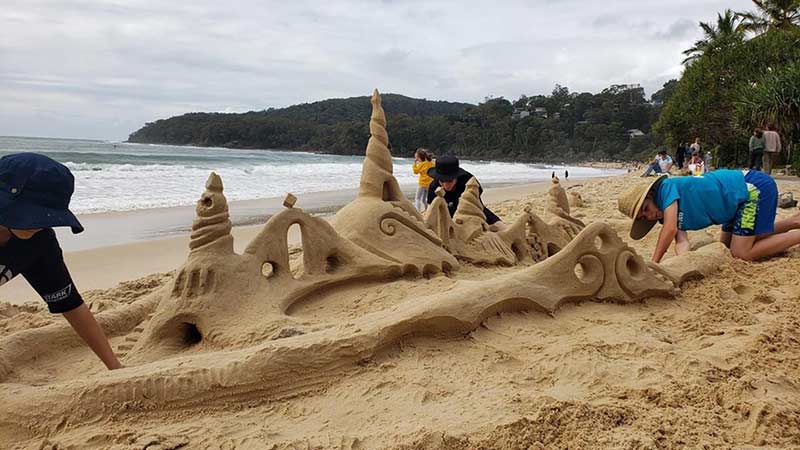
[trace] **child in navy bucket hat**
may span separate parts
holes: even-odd
[[[62,252],[54,231],[53,227],[70,227],[73,233],[83,232],[83,226],[68,208],[74,189],[74,178],[68,168],[46,156],[34,153],[18,153],[0,157],[0,287],[20,273],[39,294],[46,303],[51,313],[62,313],[76,332],[110,370],[122,367],[104,333],[78,292],[65,265]]]

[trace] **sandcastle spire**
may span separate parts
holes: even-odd
[[[396,201],[404,198],[397,182],[393,175],[392,156],[388,147],[389,142],[386,127],[387,122],[384,111],[381,105],[381,98],[377,88],[371,97],[372,109],[370,124],[370,130],[371,136],[368,142],[362,173],[359,191],[359,196],[376,197],[388,201]]]
[[[198,201],[196,207],[197,216],[193,223],[189,246],[192,251],[213,245],[222,249],[233,251],[233,239],[230,233],[232,226],[229,216],[227,201],[223,193],[223,186],[221,178],[212,171],[206,183],[206,189]]]
[[[459,220],[463,222],[472,221],[479,219],[481,223],[486,222],[486,217],[484,211],[484,207],[480,199],[480,186],[475,177],[473,177],[467,182],[465,191],[461,195],[457,209],[454,215],[453,219],[458,222]]]
[[[560,210],[564,213],[569,214],[570,212],[570,208],[565,189],[561,185],[558,177],[553,177],[551,181],[552,183],[551,187],[548,192],[548,210],[555,214]]]

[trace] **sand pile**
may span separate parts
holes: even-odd
[[[635,179],[622,177],[582,184],[555,182],[549,194],[491,206],[512,227],[500,232],[481,221],[475,198],[464,198],[462,211],[452,220],[435,207],[422,217],[399,192],[392,172],[385,118],[376,93],[362,184],[357,201],[340,211],[332,224],[304,213],[291,197],[241,255],[234,253],[222,180],[212,174],[198,204],[188,261],[173,274],[157,275],[86,295],[127,368],[107,373],[61,320],[36,307],[0,306],[0,440],[5,448],[88,448],[137,449],[211,448],[340,449],[739,448],[800,446],[800,327],[800,287],[797,282],[800,251],[759,264],[733,261],[706,231],[690,235],[697,250],[691,256],[669,258],[660,268],[646,264],[657,233],[640,242],[626,242],[629,221],[616,211],[616,195]],[[290,250],[285,236],[292,225],[301,227],[302,247]]]

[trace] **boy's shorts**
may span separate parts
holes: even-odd
[[[778,200],[778,193],[775,181],[768,175],[759,171],[751,170],[745,176],[749,194],[748,200],[740,204],[733,221],[722,226],[722,231],[732,233],[737,236],[754,236],[773,232]]]

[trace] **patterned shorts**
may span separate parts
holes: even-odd
[[[747,201],[740,204],[733,221],[722,226],[722,231],[732,233],[737,236],[752,236],[771,233],[774,231],[774,222],[776,215],[778,193],[776,184],[770,176],[758,171],[749,171],[745,177],[749,195]]]

